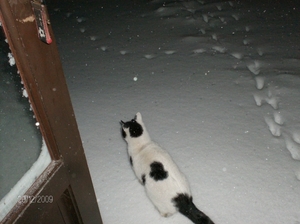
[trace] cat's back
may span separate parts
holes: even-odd
[[[162,163],[162,164],[165,168],[174,169],[178,169],[178,168],[173,160],[167,151],[161,147],[156,143],[152,141],[151,141],[144,147],[136,157],[137,162],[139,162],[141,166],[145,166],[145,168],[150,168],[151,163],[155,162],[154,161]]]
[[[146,192],[149,198],[158,209],[163,216],[172,214],[176,212],[172,199],[179,194],[191,194],[190,190],[189,185],[185,177],[166,150],[162,148],[152,141],[150,145],[149,143],[139,154],[136,159],[136,165],[134,168],[136,175],[141,177],[143,185],[145,186]]]
[[[138,165],[137,169],[148,175],[148,181],[149,185],[145,185],[150,191],[152,186],[155,191],[158,185],[162,188],[169,189],[170,194],[176,193],[180,193],[184,192],[186,193],[190,193],[189,186],[185,176],[179,169],[175,162],[173,160],[169,153],[164,149],[154,142],[150,142],[139,154],[137,160],[137,165]]]

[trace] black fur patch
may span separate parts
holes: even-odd
[[[175,197],[172,199],[172,201],[175,205],[175,207],[179,209],[180,211],[180,209],[187,210],[189,209],[190,205],[192,202],[192,197],[187,194],[179,193],[181,194],[179,194]]]
[[[131,137],[135,138],[141,136],[143,134],[143,130],[142,126],[133,119],[133,120],[123,123],[123,128],[129,128],[129,132]],[[126,134],[124,130],[122,128],[122,133],[124,139],[126,136]]]
[[[160,162],[154,161],[154,162],[150,164],[151,171],[150,172],[150,176],[156,181],[158,181],[166,179],[168,176],[168,172],[164,170],[164,167],[162,163]]]
[[[145,185],[146,181],[146,177],[144,173],[141,177],[142,181],[142,185]]]
[[[172,203],[173,202],[175,207],[177,208],[179,212],[188,218],[194,223],[209,224],[214,224],[214,222],[205,214],[201,211],[194,205],[193,200],[191,196],[187,194],[179,193],[181,194],[177,194],[177,196],[172,199]]]
[[[123,129],[122,127],[121,131],[123,139],[124,138],[126,138],[126,133]]]

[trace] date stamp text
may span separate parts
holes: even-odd
[[[33,203],[40,203],[38,204],[47,203],[53,203],[54,198],[53,197],[52,195],[38,195],[34,196],[28,195],[24,195],[22,196],[18,196],[18,203],[22,204]]]

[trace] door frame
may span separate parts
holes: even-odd
[[[14,207],[1,222],[2,223],[52,223],[56,218],[64,223],[102,223],[97,201],[75,117],[61,63],[54,35],[51,27],[48,23],[49,33],[52,39],[52,43],[48,44],[43,42],[39,39],[35,19],[30,0],[0,0],[0,20],[14,58],[19,72],[40,129],[49,151],[52,160],[50,164],[46,169],[28,190],[25,195],[31,198],[36,198],[40,195],[52,195],[54,200],[53,203],[37,203],[29,200],[21,203],[17,203]]]

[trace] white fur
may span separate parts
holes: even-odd
[[[145,174],[146,178],[145,188],[147,194],[149,198],[158,210],[162,216],[169,216],[173,214],[177,211],[173,204],[172,199],[180,193],[191,195],[189,185],[185,177],[181,172],[168,153],[158,145],[152,141],[148,133],[142,120],[141,114],[137,112],[136,116],[136,120],[143,128],[143,132],[142,136],[135,138],[130,137],[128,128],[122,128],[126,133],[126,137],[125,139],[128,145],[128,155],[132,158],[133,164],[133,169],[138,179],[142,183],[141,175]],[[151,170],[150,165],[153,161],[161,162],[168,173],[168,177],[163,180],[155,181],[149,174]]]

